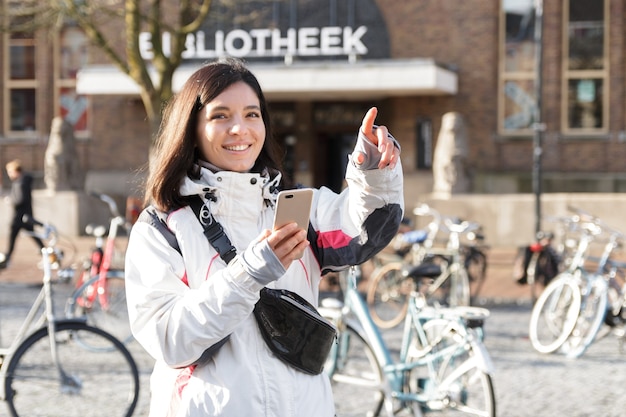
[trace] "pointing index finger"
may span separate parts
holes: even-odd
[[[368,111],[364,117],[362,123],[361,127],[361,131],[365,134],[368,139],[373,140],[374,143],[377,143],[377,139],[373,132],[373,128],[374,124],[377,114],[377,108],[372,106]]]

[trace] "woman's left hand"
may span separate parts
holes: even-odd
[[[372,107],[365,115],[360,130],[366,136],[369,141],[376,145],[381,155],[381,158],[377,168],[382,169],[386,167],[394,168],[399,159],[400,151],[395,145],[393,141],[388,134],[388,130],[386,126],[376,126],[374,124],[378,111],[376,107]],[[360,164],[364,162],[366,157],[360,152],[355,155],[356,162]]]

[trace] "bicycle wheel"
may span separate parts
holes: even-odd
[[[382,371],[370,346],[362,336],[349,324],[339,332],[337,341],[332,348],[324,368],[330,378],[335,399],[336,415],[343,417],[360,417],[366,415],[377,416],[382,408],[385,399],[384,392]],[[359,393],[360,400],[356,403],[345,404],[344,399],[354,395],[355,391]]]
[[[429,345],[421,347],[416,337],[413,342],[418,344],[415,349],[410,349],[406,362],[410,363],[415,361],[428,359],[424,365],[411,370],[407,379],[410,392],[422,394],[427,400],[417,405],[422,413],[435,413],[439,416],[454,416],[467,415],[495,417],[496,413],[495,395],[492,378],[481,365],[481,356],[474,351],[474,346],[466,341],[462,335],[468,330],[455,320],[443,318],[434,318],[425,322],[423,326]]]
[[[559,349],[572,332],[575,327],[581,304],[581,295],[578,280],[573,274],[563,272],[546,287],[533,306],[529,326],[529,338],[534,349],[541,353],[551,353]]]
[[[607,296],[608,286],[603,276],[599,275],[593,275],[588,278],[592,280],[591,285],[587,288],[583,288],[583,293],[580,311],[574,328],[569,337],[564,343],[561,350],[570,358],[579,358],[588,348],[592,344],[602,325],[607,311]]]
[[[373,276],[369,285],[366,299],[370,314],[377,326],[386,329],[394,327],[403,321],[408,309],[408,301],[414,284],[412,278],[405,276],[404,271],[404,264],[400,262],[394,262],[385,265],[379,269],[377,274]]]
[[[79,322],[57,322],[54,338],[58,357],[58,364],[52,358],[48,327],[41,328],[27,338],[18,348],[8,365],[5,390],[6,400],[12,416],[33,417],[61,416],[68,417],[100,417],[131,416],[137,404],[139,391],[139,376],[137,366],[128,350],[116,339],[106,332]],[[82,340],[90,340],[90,344],[106,347],[106,352],[101,351],[97,352],[84,348],[82,344],[76,343],[77,335]],[[61,378],[60,369],[65,375]]]
[[[129,342],[132,338],[128,313],[123,271],[113,270],[107,272],[105,288],[98,287],[99,276],[93,276],[75,291],[66,302],[66,317],[79,317],[86,316],[89,324],[105,330],[124,343]],[[102,300],[106,301],[104,306]]]

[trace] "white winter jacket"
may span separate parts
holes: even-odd
[[[252,312],[263,285],[245,272],[240,256],[263,230],[272,226],[277,181],[256,173],[213,172],[202,167],[201,179],[197,180],[185,179],[181,189],[183,195],[201,195],[215,218],[223,227],[239,254],[227,267],[206,239],[201,225],[188,206],[168,214],[167,225],[176,235],[182,255],[171,247],[157,229],[147,223],[138,222],[133,226],[126,255],[126,284],[129,313],[134,336],[156,361],[151,380],[151,398],[150,417],[181,416],[276,417],[333,417],[334,409],[330,383],[325,373],[313,376],[297,371],[276,358],[263,340]],[[309,230],[310,245],[302,259],[294,261],[286,273],[267,286],[295,291],[314,305],[318,304],[318,288],[322,271],[342,269],[349,265],[361,263],[386,245],[396,232],[403,213],[402,172],[400,164],[394,169],[362,171],[349,162],[346,177],[348,188],[338,195],[324,187],[315,191]],[[231,339],[205,364],[189,367],[206,349],[229,334]]]

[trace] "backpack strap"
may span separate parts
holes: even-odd
[[[236,255],[236,250],[225,233],[221,225],[216,221],[208,210],[203,210],[204,203],[198,195],[194,198],[190,200],[190,205],[204,229],[204,234],[223,260],[228,264]],[[167,213],[157,209],[154,205],[150,205],[138,216],[138,221],[145,222],[156,228],[165,238],[170,246],[182,254],[179,244],[175,235],[169,228],[166,223]],[[190,367],[192,373],[196,366],[208,362],[229,339],[229,335],[206,349],[198,360],[195,361]]]
[[[167,213],[157,209],[154,205],[149,205],[146,209],[141,212],[137,220],[138,221],[147,223],[157,229],[165,238],[170,246],[180,253],[182,253],[175,235],[169,228],[166,223]]]
[[[220,223],[215,220],[211,213],[207,210],[203,210],[204,203],[199,196],[189,199],[189,205],[204,228],[204,234],[223,260],[228,264],[236,255],[236,250],[229,239]],[[167,213],[157,209],[154,205],[149,205],[139,216],[138,221],[145,222],[156,228],[164,237],[170,246],[180,253],[181,251],[176,236],[169,228],[166,221]]]
[[[190,199],[190,205],[204,229],[204,233],[208,240],[227,265],[236,255],[236,250],[229,239],[220,223],[215,220],[209,210],[203,210],[204,204],[203,200],[197,195]]]

